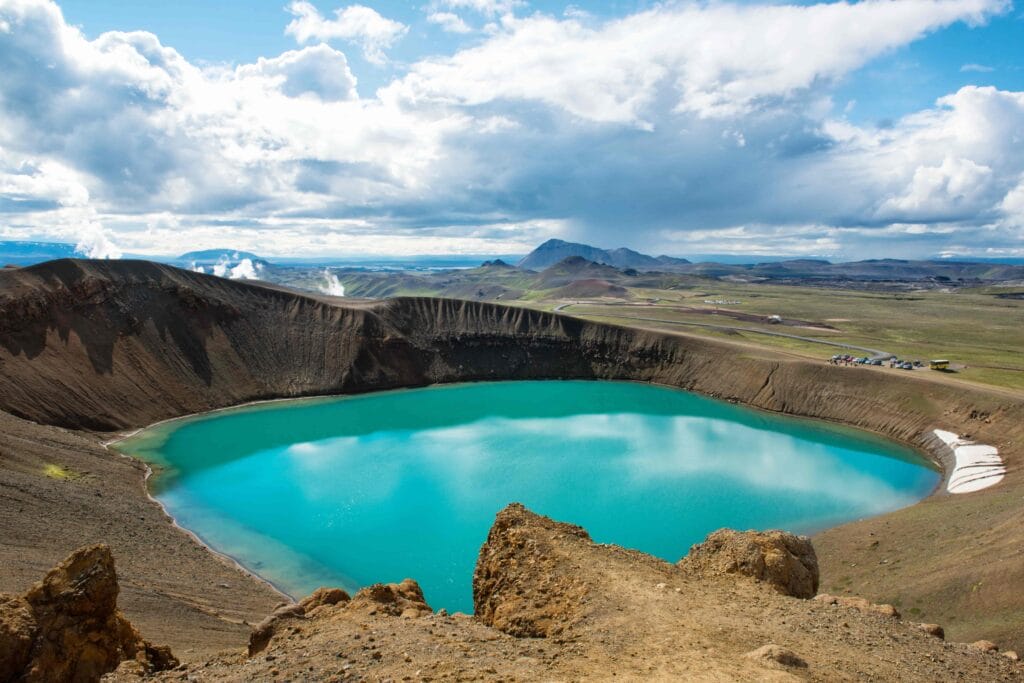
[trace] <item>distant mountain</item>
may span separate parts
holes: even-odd
[[[622,272],[613,266],[588,260],[579,256],[570,256],[543,270],[537,279],[537,287],[546,288],[560,287],[578,280],[616,280],[623,276]]]
[[[480,266],[480,268],[507,269],[515,268],[509,264],[501,259],[497,259],[493,260],[484,261]]]
[[[617,268],[633,268],[639,270],[653,270],[661,268],[671,268],[687,264],[688,260],[664,256],[654,257],[625,248],[607,250],[580,243],[573,243],[551,238],[539,246],[518,263],[518,267],[534,270],[542,270],[550,267],[569,257],[579,257],[591,262],[613,266]]]
[[[75,246],[68,243],[5,241],[0,241],[0,265],[9,264],[23,266],[61,258],[82,257],[76,253]]]

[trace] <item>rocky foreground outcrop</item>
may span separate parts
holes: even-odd
[[[708,573],[740,574],[765,582],[783,594],[804,599],[813,597],[817,594],[819,582],[819,571],[817,557],[809,539],[779,531],[755,532],[739,532],[729,529],[722,529],[711,534],[703,543],[693,546],[688,555],[678,563],[681,568],[700,575]]]
[[[164,680],[435,680],[643,680],[844,681],[1024,680],[1024,669],[1008,657],[971,645],[946,643],[917,624],[852,604],[792,597],[804,584],[774,569],[759,574],[735,571],[736,548],[744,549],[743,558],[764,556],[746,565],[789,566],[772,558],[789,553],[817,581],[812,548],[803,540],[785,533],[719,532],[693,550],[693,562],[669,563],[635,551],[594,543],[582,528],[548,519],[514,504],[499,513],[478,558],[473,587],[477,616],[431,611],[415,581],[369,586],[351,597],[339,589],[320,589],[301,603],[284,605],[254,630],[249,650],[188,664],[156,676]],[[133,675],[122,667],[110,680],[129,681]]]
[[[153,645],[144,640],[117,608],[118,584],[111,552],[104,544],[79,549],[51,571],[23,596],[0,595],[0,681],[53,682],[84,682],[97,680],[126,662],[125,672],[151,673],[175,667],[179,664],[168,648]]]

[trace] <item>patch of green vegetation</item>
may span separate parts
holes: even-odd
[[[65,466],[51,463],[45,463],[42,469],[44,476],[54,479],[64,481],[73,481],[82,477],[81,473],[76,472]]]

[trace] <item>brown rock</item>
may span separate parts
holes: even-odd
[[[806,661],[790,650],[773,644],[768,644],[753,651],[746,653],[743,657],[753,660],[766,667],[779,669],[784,668],[805,668],[808,666]]]
[[[930,635],[943,640],[945,636],[943,626],[936,624],[919,624],[919,628]]]
[[[999,653],[1003,656],[1015,662],[1019,661],[1019,656],[1016,651],[1010,650]]]
[[[322,608],[332,606],[350,601],[350,596],[346,591],[336,588],[321,587],[298,603],[283,603],[270,615],[253,627],[249,637],[248,652],[250,657],[262,651],[266,648],[277,631],[278,626],[284,621],[291,619],[301,619],[307,616],[315,616],[314,612]]]
[[[32,646],[35,636],[36,628],[30,605],[22,598],[10,595],[0,594],[0,681],[12,680],[24,670],[29,660]]]
[[[979,640],[972,643],[971,642],[971,646],[984,652],[994,653],[999,651],[998,646],[994,643],[990,641],[986,640]]]
[[[848,608],[852,608],[864,612],[874,613],[894,618],[902,618],[899,612],[892,604],[875,604],[863,598],[854,596],[836,596],[825,593],[814,596],[813,600],[829,605],[836,605]],[[936,624],[917,624],[921,629],[936,637],[943,638],[944,634],[942,627]]]
[[[517,637],[548,637],[562,633],[580,619],[583,599],[588,590],[579,573],[571,570],[571,565],[558,555],[558,548],[567,536],[590,542],[590,536],[581,527],[557,522],[529,511],[520,504],[514,503],[499,512],[479,555],[473,578],[475,616],[485,624]]]
[[[133,660],[144,673],[164,670],[179,665],[169,650],[147,643],[117,609],[118,585],[112,556],[107,546],[98,545],[79,549],[47,574],[43,580],[32,587],[23,599],[4,596],[0,601],[0,680],[20,678],[29,681],[94,681],[117,668],[123,660]]]
[[[829,605],[837,605],[837,597],[827,593],[823,593],[815,596],[813,600],[817,601],[822,602]]]
[[[677,563],[682,569],[699,574],[740,574],[767,583],[783,594],[800,598],[810,598],[816,595],[819,583],[819,574],[817,558],[809,539],[780,531],[754,532],[738,532],[727,528],[711,533],[705,541],[692,547],[688,555]]]
[[[254,626],[250,634],[247,652],[250,657],[262,652],[268,645],[276,632],[277,619],[272,614]]]
[[[396,616],[408,615],[409,610],[424,613],[431,613],[431,609],[425,600],[422,591],[416,581],[407,578],[398,584],[375,584],[359,590],[350,603],[350,608]]]
[[[293,603],[284,605],[275,609],[271,616],[273,618],[281,619],[291,617],[302,618],[305,614],[305,609],[300,603]]]
[[[332,606],[342,602],[348,602],[351,598],[347,592],[339,588],[331,588],[321,587],[299,602],[299,604],[307,614],[317,608],[323,606]]]
[[[865,613],[872,613],[897,619],[902,618],[899,612],[892,604],[878,604],[872,603],[864,598],[853,596],[839,596],[834,598],[834,604],[844,607],[856,609]]]
[[[276,633],[277,629],[281,622],[291,619],[299,619],[304,618],[306,611],[302,603],[286,603],[275,609],[273,613],[254,626],[250,634],[248,648],[248,653],[250,657],[264,650]],[[310,598],[318,592],[324,589],[318,589]]]
[[[254,626],[250,634],[247,651],[249,656],[252,657],[265,649],[275,634],[277,621],[271,616],[266,618]]]

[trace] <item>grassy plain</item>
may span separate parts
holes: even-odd
[[[842,350],[823,344],[738,330],[729,331],[684,324],[691,323],[708,324],[795,335],[887,351],[906,359],[949,358],[955,370],[947,374],[952,379],[1024,391],[1024,300],[1002,299],[985,290],[920,291],[895,293],[717,281],[670,289],[630,289],[630,301],[599,300],[557,301],[540,299],[529,304],[550,310],[563,305],[561,312],[584,318],[704,336],[734,339],[809,357],[825,359]],[[766,318],[774,315],[807,322],[807,326],[770,324]],[[765,320],[743,320],[743,313]]]

